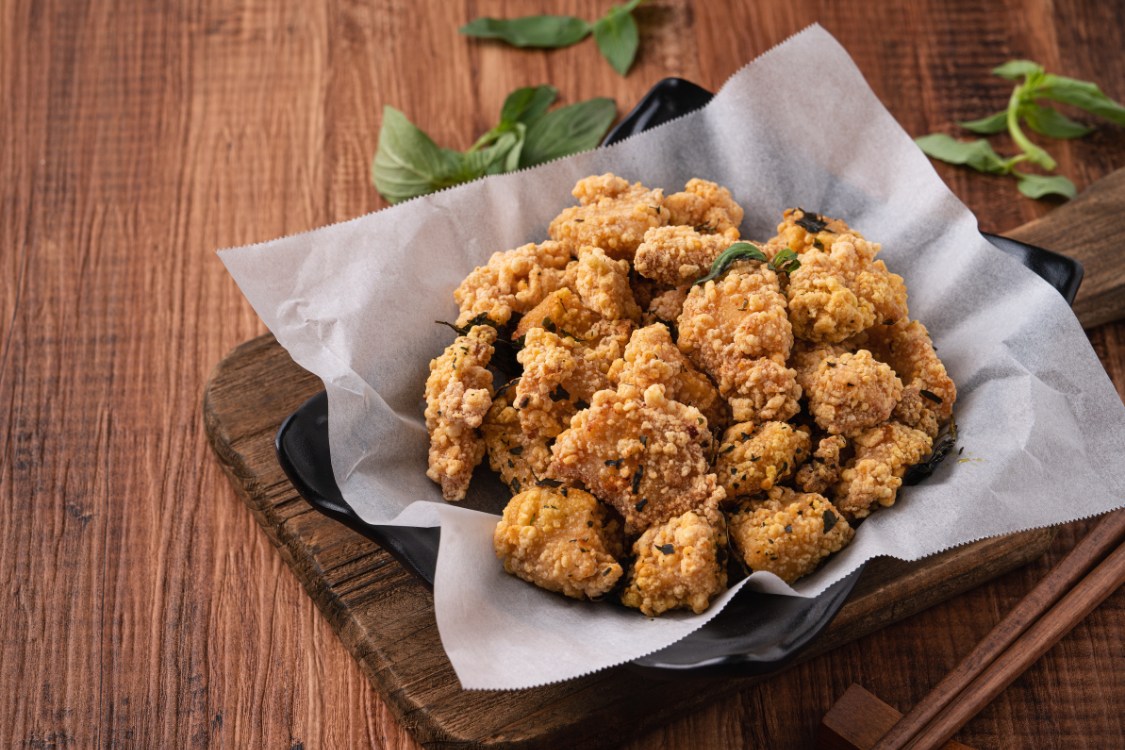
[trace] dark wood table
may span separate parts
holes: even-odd
[[[640,13],[642,53],[628,78],[616,75],[588,42],[554,53],[524,52],[460,39],[455,30],[471,17],[550,11],[596,17],[609,2],[270,1],[217,0],[171,3],[10,1],[0,6],[0,174],[4,181],[0,219],[0,585],[0,744],[6,747],[414,747],[229,487],[204,438],[199,399],[209,371],[229,349],[265,331],[212,251],[343,220],[384,206],[368,180],[383,104],[396,105],[445,145],[464,147],[492,124],[505,94],[517,86],[551,82],[567,101],[611,95],[623,112],[657,80],[675,74],[715,89],[740,66],[809,23],[819,21],[848,48],[880,98],[910,133],[920,135],[1004,107],[1010,86],[987,72],[1007,58],[1030,57],[1061,73],[1098,81],[1114,99],[1125,99],[1120,2],[972,2],[820,3],[798,0],[719,3],[653,0]],[[856,680],[902,710],[916,702],[1043,574],[1087,527],[1081,523],[1062,528],[1051,551],[1038,562],[650,733],[625,739],[626,748],[808,747],[824,711]],[[1118,592],[960,733],[959,739],[976,747],[1107,748],[1125,736],[1125,596]],[[1002,233],[1051,210],[1054,204],[1020,198],[1010,182],[943,166],[938,170],[989,231]],[[1081,188],[1125,164],[1125,129],[1106,126],[1083,140],[1053,145],[1062,169]],[[1088,333],[1120,393],[1125,391],[1125,323],[1110,323]]]

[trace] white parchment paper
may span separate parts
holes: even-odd
[[[433,322],[457,317],[451,290],[493,252],[544,239],[548,221],[573,201],[569,191],[579,178],[609,171],[673,193],[696,175],[728,186],[746,210],[742,236],[759,240],[770,237],[783,209],[797,205],[844,219],[884,247],[880,257],[907,281],[911,315],[927,324],[961,395],[956,409],[964,455],[946,461],[930,480],[902,491],[897,504],[866,519],[853,544],[793,591],[769,574],[755,574],[750,585],[805,596],[815,595],[875,555],[912,560],[981,538],[1078,519],[1121,507],[1125,493],[1125,410],[1075,318],[1057,291],[983,240],[971,213],[945,187],[926,159],[875,97],[846,53],[827,32],[815,25],[763,55],[731,78],[707,108],[619,144],[515,174],[492,177],[306,234],[220,253],[222,259],[261,318],[299,364],[322,378],[329,395],[331,448],[335,474],[346,499],[367,522],[442,527],[434,600],[441,639],[464,688],[519,689],[566,679],[643,656],[680,639],[714,616],[736,591],[729,592],[704,615],[671,614],[653,620],[613,606],[577,602],[547,593],[503,573],[490,544],[496,516],[508,498],[495,482],[477,482],[464,506],[448,506],[425,475],[427,448],[422,396],[429,361],[449,343],[452,333]]]

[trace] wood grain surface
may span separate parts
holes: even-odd
[[[518,51],[459,39],[455,28],[474,16],[554,12],[596,17],[608,1],[434,0],[191,0],[182,3],[10,1],[0,4],[0,196],[0,560],[0,745],[18,747],[415,747],[233,491],[205,440],[199,400],[208,375],[229,349],[265,331],[212,252],[346,219],[383,206],[367,178],[384,103],[399,107],[444,145],[464,147],[492,124],[505,94],[516,86],[551,82],[567,101],[611,95],[623,112],[658,79],[677,74],[714,89],[743,64],[814,20],[841,40],[884,103],[911,134],[954,130],[953,123],[1002,108],[1010,87],[986,71],[1007,58],[1030,57],[1063,74],[1097,80],[1114,99],[1125,100],[1120,2],[1066,1],[824,3],[805,0],[718,3],[653,0],[640,12],[642,49],[632,74],[619,78],[588,43],[552,53]],[[657,729],[621,738],[625,748],[808,747],[821,717],[852,682],[859,682],[900,711],[915,703],[1074,542],[1086,524],[1063,526],[1046,557],[980,588],[796,667],[764,685],[750,685]],[[1119,591],[957,736],[972,747],[1105,748],[1124,736],[1125,661],[1122,649],[1125,597]],[[982,229],[1002,233],[1055,209],[1055,204],[1022,199],[1007,181],[941,165],[936,170],[980,218]],[[1062,169],[1081,189],[1125,164],[1125,130],[1108,126],[1081,140],[1051,145]],[[1125,325],[1111,322],[1088,332],[1119,393],[1125,393]]]

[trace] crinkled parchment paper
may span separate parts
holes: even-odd
[[[1056,290],[982,239],[973,215],[948,191],[917,147],[882,106],[840,44],[815,25],[765,54],[733,76],[706,108],[620,144],[511,175],[495,176],[312,232],[221,253],[221,258],[261,318],[298,363],[322,378],[329,394],[332,465],[347,501],[369,522],[443,527],[434,598],[441,639],[464,688],[521,688],[562,680],[638,658],[684,637],[719,611],[734,589],[703,615],[671,614],[653,620],[612,605],[574,602],[504,574],[492,551],[491,532],[507,497],[495,482],[480,482],[463,506],[447,505],[425,474],[427,451],[422,395],[429,363],[451,340],[451,331],[433,322],[457,318],[451,292],[464,276],[493,252],[544,239],[548,222],[572,200],[569,190],[583,176],[609,171],[673,193],[696,175],[728,186],[746,210],[743,237],[766,240],[786,207],[800,206],[843,219],[883,247],[881,257],[908,282],[911,315],[927,324],[960,393],[956,412],[964,453],[947,461],[923,484],[902,490],[898,504],[865,520],[853,544],[791,590],[766,573],[751,578],[759,588],[811,597],[878,554],[913,560],[977,539],[1093,516],[1121,505],[1125,490],[1125,410],[1074,316]]]

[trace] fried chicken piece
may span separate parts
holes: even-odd
[[[634,563],[629,573],[627,585],[622,595],[622,603],[652,617],[673,609],[690,609],[697,614],[706,610],[712,598],[725,590],[727,582],[725,555],[727,544],[726,522],[722,514],[713,505],[678,515],[645,531],[633,545]]]
[[[851,436],[887,421],[903,393],[903,385],[890,366],[875,359],[868,350],[861,349],[854,353],[847,353],[823,358],[803,389],[808,400],[809,410],[818,425],[828,433]]]
[[[692,283],[706,275],[715,259],[732,244],[733,240],[728,236],[720,234],[701,234],[690,226],[666,226],[649,229],[644,236],[644,240],[637,249],[634,264],[638,273],[666,285],[679,286]]]
[[[484,314],[498,325],[506,325],[514,312],[527,312],[549,294],[564,284],[565,270],[571,259],[571,251],[560,243],[547,241],[541,244],[530,243],[509,251],[494,253],[485,266],[479,266],[464,279],[454,292],[454,299],[460,307],[458,325],[465,325],[477,316]]]
[[[705,416],[711,429],[721,428],[728,418],[726,404],[711,381],[686,358],[673,341],[667,327],[659,323],[634,330],[622,357],[615,362],[608,372],[610,381],[616,385],[628,384],[643,392],[652,384],[665,385],[667,397],[696,408]]]
[[[518,340],[524,337],[533,328],[541,328],[556,334],[578,340],[586,340],[590,331],[601,318],[598,313],[586,307],[576,293],[569,288],[564,287],[552,292],[533,308],[525,313],[514,330],[513,339]]]
[[[629,281],[629,263],[624,260],[612,260],[601,248],[585,246],[579,250],[575,283],[576,289],[584,305],[608,320],[627,319],[639,321],[641,311],[633,297]]]
[[[809,249],[800,255],[801,266],[790,273],[787,291],[789,314],[794,335],[813,342],[837,343],[866,329],[878,322],[894,322],[907,316],[906,291],[902,277],[889,272],[883,262],[873,259],[881,247],[852,234],[838,236],[829,250]]]
[[[533,328],[526,334],[523,347],[515,356],[524,369],[515,387],[514,402],[524,434],[530,438],[551,438],[565,430],[572,416],[588,403],[596,391],[608,387],[608,380],[597,364],[586,357],[582,346],[573,339],[557,335],[542,328]]]
[[[926,433],[895,422],[891,422],[864,432],[854,438],[855,456],[842,471],[840,479],[833,489],[835,504],[849,519],[863,518],[879,506],[888,507],[894,504],[903,477],[908,467],[921,461],[931,452],[932,440]]]
[[[838,481],[841,469],[841,454],[847,444],[847,440],[843,437],[838,435],[832,435],[820,439],[812,460],[800,467],[795,478],[795,484],[805,492],[823,494]]]
[[[846,546],[854,536],[854,530],[826,498],[816,493],[798,493],[786,487],[773,487],[764,501],[744,503],[729,519],[730,537],[747,566],[753,571],[770,571],[789,584],[813,572],[824,558]]]
[[[647,229],[668,224],[669,212],[663,208],[664,200],[663,191],[659,189],[651,190],[638,182],[631,185],[624,179],[608,173],[603,175],[587,177],[576,184],[572,194],[580,201],[580,205],[566,208],[551,222],[548,231],[551,238],[561,243],[574,254],[583,246],[593,246],[601,248],[613,259],[631,260]]]
[[[950,419],[957,395],[956,387],[938,356],[925,326],[921,322],[904,320],[890,326],[875,326],[858,339],[871,350],[876,358],[892,367],[904,383],[903,394],[893,413],[894,418],[906,425],[923,431],[931,437],[936,437],[940,426]]]
[[[678,322],[680,348],[717,383],[720,393],[728,399],[735,421],[784,421],[799,412],[800,387],[796,384],[796,373],[785,365],[793,343],[792,331],[776,273],[757,262],[738,262],[724,277],[691,287]]]
[[[842,220],[819,215],[800,208],[793,208],[783,211],[783,220],[777,227],[778,234],[766,244],[780,248],[788,247],[796,253],[801,254],[810,249],[829,250],[839,235],[849,234],[859,237],[859,233],[852,229]]]
[[[758,426],[748,422],[734,425],[727,430],[719,447],[715,464],[715,471],[726,493],[728,501],[744,498],[772,488],[776,484],[792,476],[807,457],[811,442],[808,433],[785,422],[771,421]]]
[[[721,501],[724,495],[709,467],[708,457],[714,444],[705,418],[698,410],[667,397],[665,385],[655,384],[642,391],[628,385],[595,393],[591,406],[573,417],[567,430],[560,434],[552,447],[553,460],[548,473],[555,479],[581,483],[600,499],[618,510],[625,519],[627,534],[633,534],[690,510]]]
[[[685,186],[684,191],[669,195],[665,200],[665,206],[671,215],[671,224],[686,225],[694,228],[698,231],[724,235],[733,241],[739,239],[739,228],[744,216],[744,209],[735,202],[729,190],[712,182],[693,177]]]
[[[545,477],[551,454],[546,437],[530,438],[524,433],[520,423],[518,410],[511,404],[514,399],[514,383],[505,388],[503,386],[495,395],[491,406],[481,426],[490,466],[510,488],[514,494],[535,486],[541,477]]]
[[[620,523],[609,519],[605,508],[590,494],[581,490],[563,487],[556,489],[532,488],[516,495],[510,500],[494,532],[494,548],[506,571],[547,590],[558,592],[575,599],[596,599],[611,590],[624,572],[610,550],[622,547]]]
[[[642,324],[649,325],[658,322],[674,325],[682,312],[683,304],[691,288],[688,284],[661,292],[653,298],[642,316]]]
[[[485,446],[477,431],[490,407],[493,392],[492,376],[487,367],[493,353],[497,331],[490,326],[478,325],[449,345],[441,355],[430,362],[430,371],[425,388],[425,419],[430,438],[427,476],[441,485],[443,497],[450,502],[464,499],[473,470],[483,457]]]

